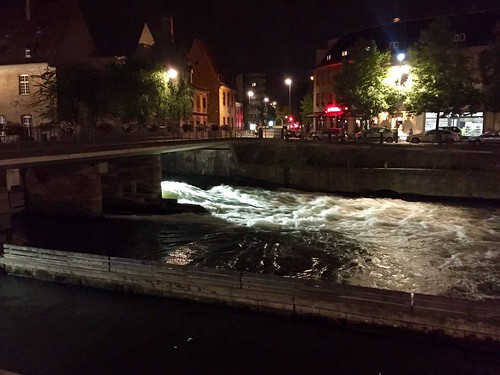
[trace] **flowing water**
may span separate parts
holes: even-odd
[[[400,199],[357,197],[355,198],[287,190],[273,191],[251,187],[235,187],[224,185],[203,189],[182,182],[164,181],[161,189],[177,195],[179,203],[200,204],[209,211],[209,215],[185,214],[157,216],[121,216],[113,215],[100,219],[69,219],[32,217],[20,214],[13,222],[13,243],[64,250],[158,260],[165,262],[279,275],[289,277],[329,280],[358,285],[420,293],[478,299],[500,299],[500,206],[483,203],[470,204],[408,201]]]

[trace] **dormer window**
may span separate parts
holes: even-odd
[[[329,61],[331,60],[331,55],[330,54],[326,56],[326,60]]]
[[[24,52],[25,58],[31,58],[31,49],[29,48],[25,48]]]
[[[459,34],[455,34],[454,37],[454,42],[462,42],[466,40],[466,35],[465,33],[461,33]]]
[[[348,52],[349,51],[345,50],[341,52],[341,56],[345,57],[346,55],[347,57]]]

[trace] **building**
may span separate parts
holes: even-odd
[[[262,73],[248,73],[244,74],[240,74],[235,77],[235,83],[238,94],[238,101],[243,103],[243,114],[244,120],[247,129],[252,128],[258,125],[264,125],[265,119],[264,113],[267,109],[267,102],[264,100],[268,97],[266,85],[266,76]]]
[[[207,112],[208,124],[227,129],[235,129],[237,124],[236,121],[236,92],[230,85],[207,45],[199,39],[194,39],[188,55],[189,61],[192,71],[192,84],[196,87],[204,87],[208,91],[207,102]]]
[[[24,137],[32,137],[33,127],[47,120],[41,117],[42,106],[36,102],[40,79],[36,78],[58,65],[79,64],[89,64],[94,54],[95,46],[80,9],[72,2],[50,3],[32,10],[28,0],[25,8],[6,9],[0,26],[0,123],[3,127],[7,124],[21,124]]]
[[[333,89],[333,79],[341,67],[343,58],[347,57],[349,48],[362,38],[366,40],[374,40],[380,51],[391,51],[395,61],[398,54],[405,53],[409,47],[419,40],[421,30],[425,30],[434,19],[423,19],[403,21],[396,18],[395,22],[366,29],[342,36],[329,42],[327,48],[317,51],[317,64],[314,70],[313,113],[314,127],[319,130],[332,127],[344,127],[348,133],[354,133],[359,127],[359,121],[350,114],[346,115],[343,111],[342,104],[337,103]],[[454,42],[463,44],[471,65],[471,69],[475,78],[479,77],[478,55],[494,40],[493,29],[500,16],[499,10],[462,14],[448,17],[455,32]],[[393,128],[399,128],[400,135],[404,135],[411,129],[416,132],[432,129],[436,126],[436,113],[425,113],[419,116],[412,116],[403,109],[395,114],[382,113],[377,117],[373,119],[373,124]],[[471,135],[495,128],[500,128],[500,120],[493,114],[480,111],[457,117],[441,117],[439,126],[457,126],[462,129],[462,135]],[[394,70],[400,68],[395,64]],[[402,124],[401,128],[395,124]]]
[[[99,69],[113,63],[120,63],[131,57],[139,60],[164,62],[166,72],[170,68],[177,70],[180,76],[189,77],[187,52],[175,45],[172,18],[166,17],[151,21],[137,9],[126,9],[116,13],[112,0],[98,3],[101,7],[97,13],[95,3],[75,0],[49,0],[45,1],[27,0],[25,6],[5,9],[3,14],[5,18],[0,25],[0,121],[1,129],[5,130],[7,124],[22,127],[24,136],[37,139],[42,133],[33,131],[40,125],[56,120],[56,113],[50,118],[43,116],[44,104],[39,102],[40,76],[47,71],[54,72],[58,81],[62,80],[60,73],[66,67],[90,67]],[[193,83],[193,114],[179,123],[203,126],[208,126],[209,92],[210,85],[203,84],[206,80],[199,78],[199,71],[192,75],[197,78],[200,84]],[[213,110],[213,114],[219,113],[221,119],[213,122],[222,125],[234,125],[235,112],[234,108],[235,94],[226,84],[220,92],[212,95],[212,101],[222,108]],[[77,123],[86,124],[96,120],[86,112],[85,106],[79,106]],[[64,98],[57,98],[59,106]],[[220,100],[213,99],[220,94]],[[135,12],[134,17],[129,16]],[[108,21],[113,17],[113,22]]]

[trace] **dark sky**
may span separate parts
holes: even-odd
[[[310,73],[315,65],[316,48],[325,48],[328,40],[347,32],[370,26],[391,22],[394,16],[404,19],[425,17],[438,14],[445,15],[473,9],[500,8],[500,0],[291,0],[190,0],[174,1],[156,0],[164,3],[174,4],[172,10],[178,41],[187,43],[195,36],[205,41],[213,51],[220,64],[229,76],[247,72],[261,72],[267,74],[269,95],[285,102],[288,90],[283,81],[286,76],[293,78],[292,95],[297,103],[310,85]]]

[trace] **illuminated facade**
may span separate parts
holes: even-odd
[[[216,125],[220,127],[235,129],[237,124],[236,119],[236,92],[229,84],[208,47],[200,39],[195,39],[188,54],[189,61],[192,71],[192,84],[199,87],[204,87],[208,90],[207,107],[207,116],[209,125]]]

